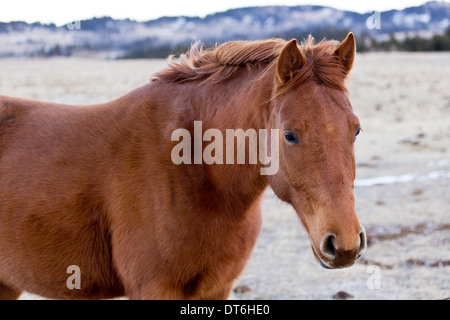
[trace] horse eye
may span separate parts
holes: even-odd
[[[355,134],[355,138],[358,136],[361,130],[361,128],[358,128]]]
[[[285,131],[284,136],[287,142],[294,144],[294,143],[298,143],[299,141],[294,133],[290,132],[286,132]]]

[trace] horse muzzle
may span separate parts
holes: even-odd
[[[327,269],[333,269],[350,267],[362,256],[367,246],[366,234],[364,228],[361,227],[358,237],[354,242],[354,244],[349,246],[347,242],[346,247],[339,241],[339,237],[333,232],[328,232],[323,236],[318,250],[311,243],[312,250],[316,259],[320,264],[323,267]]]

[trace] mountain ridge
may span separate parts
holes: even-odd
[[[29,23],[21,21],[0,22],[0,57],[25,56],[37,56],[97,54],[112,58],[119,57],[137,50],[152,50],[160,48],[163,52],[185,47],[196,40],[211,44],[234,40],[250,40],[274,37],[293,38],[302,38],[311,33],[317,38],[338,38],[346,32],[351,31],[357,36],[363,36],[368,39],[385,40],[394,35],[399,38],[408,34],[418,35],[429,38],[437,34],[443,34],[450,25],[450,3],[445,2],[431,1],[419,6],[396,10],[383,11],[374,16],[375,12],[365,14],[315,5],[243,7],[210,14],[203,17],[176,16],[159,18],[146,21],[137,21],[129,19],[114,19],[110,17],[94,17],[90,19],[72,22],[62,26],[57,26],[53,23],[43,24],[39,22]],[[371,26],[367,24],[368,19],[379,19]]]

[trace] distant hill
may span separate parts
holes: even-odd
[[[35,56],[72,55],[100,55],[111,58],[124,57],[164,57],[170,52],[184,51],[189,44],[198,39],[207,45],[238,39],[259,39],[277,36],[287,38],[305,38],[309,33],[319,39],[323,37],[340,39],[349,31],[355,32],[357,38],[365,40],[362,46],[375,42],[401,40],[415,36],[427,39],[443,34],[450,25],[450,3],[433,1],[417,7],[381,12],[378,17],[372,13],[363,14],[320,6],[274,6],[239,8],[213,14],[203,17],[164,17],[154,20],[139,22],[128,19],[116,20],[109,17],[102,17],[69,23],[58,27],[53,24],[29,23],[17,21],[5,23],[0,22],[0,57],[23,56],[31,57]],[[369,17],[372,24],[368,27],[367,22]]]

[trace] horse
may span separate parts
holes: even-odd
[[[352,109],[345,81],[353,65],[356,50],[354,35],[350,33],[343,41],[315,41],[311,37],[301,43],[279,39],[228,42],[206,49],[194,44],[186,54],[169,58],[167,67],[153,75],[148,83],[110,102],[81,106],[57,104],[0,95],[0,299],[16,299],[25,291],[53,299],[104,299],[125,296],[132,299],[228,299],[235,280],[243,270],[259,235],[261,224],[261,199],[269,185],[278,198],[292,205],[309,236],[314,257],[325,268],[342,268],[352,266],[365,250],[367,238],[356,214],[354,194],[355,164],[354,143],[361,124]],[[276,138],[279,166],[275,174],[260,174],[265,163],[173,163],[171,155],[179,140],[173,139],[173,132],[180,127],[193,134],[195,121],[201,121],[202,130],[215,129],[223,133],[232,128],[277,130]],[[202,142],[200,152],[209,145]]]

